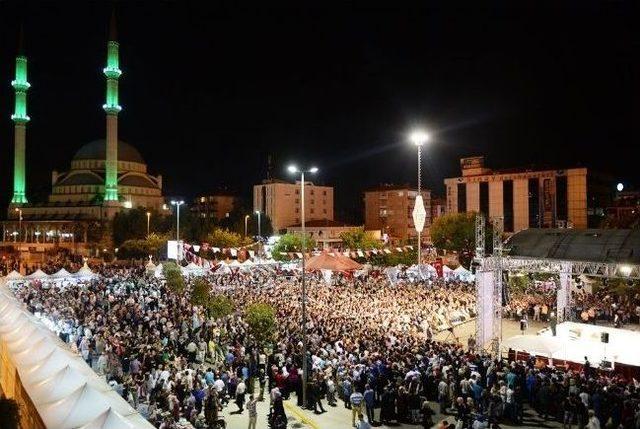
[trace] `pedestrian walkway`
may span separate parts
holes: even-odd
[[[345,408],[340,401],[336,407],[327,407],[327,412],[318,415],[311,411],[301,409],[296,404],[295,394],[292,394],[291,398],[285,402],[285,410],[289,421],[288,428],[331,429],[351,428],[351,410]],[[525,408],[523,424],[516,426],[501,424],[502,428],[517,428],[526,429],[543,428],[554,429],[562,427],[559,422],[542,420],[535,411]],[[228,429],[246,429],[248,425],[248,414],[246,410],[243,414],[229,414],[235,410],[235,405],[231,404],[223,411]],[[267,417],[269,410],[269,400],[258,402],[258,419],[256,429],[268,429]],[[456,420],[453,415],[442,415],[438,413],[439,408],[436,403],[430,403],[431,407],[436,413],[433,420],[437,423],[444,419],[452,423]],[[400,428],[413,429],[422,429],[421,425],[413,425],[403,424],[401,425],[380,425],[374,427],[384,429]],[[374,418],[378,422],[380,409],[377,408]]]

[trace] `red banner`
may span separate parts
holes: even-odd
[[[437,275],[440,278],[444,277],[443,276],[443,263],[442,258],[436,258],[436,259],[431,265],[436,269]]]

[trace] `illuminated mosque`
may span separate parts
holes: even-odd
[[[88,143],[78,149],[71,161],[69,170],[64,172],[52,171],[52,189],[47,201],[31,202],[26,193],[26,162],[25,158],[26,130],[30,118],[27,114],[27,93],[30,85],[27,79],[27,59],[21,41],[16,58],[15,77],[11,84],[15,93],[15,109],[11,118],[14,124],[14,143],[15,149],[14,162],[13,195],[8,211],[8,221],[3,222],[3,241],[27,243],[86,243],[89,230],[106,220],[112,219],[119,211],[140,207],[159,211],[166,207],[162,192],[162,177],[149,174],[146,163],[138,150],[133,146],[118,139],[118,114],[122,109],[118,102],[118,91],[119,79],[122,73],[119,67],[119,46],[116,29],[115,13],[110,21],[106,66],[103,70],[106,81],[106,100],[102,107],[106,115],[106,139],[99,139]]]

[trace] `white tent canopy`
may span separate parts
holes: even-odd
[[[190,275],[199,276],[204,275],[207,273],[204,269],[193,262],[191,262],[185,267],[181,268],[183,275]]]
[[[457,267],[457,268],[453,270],[453,274],[460,279],[465,280],[469,280],[473,278],[474,276],[472,273],[461,265]]]
[[[51,275],[50,277],[54,279],[61,279],[73,277],[71,273],[68,272],[65,268],[61,268],[59,271]]]
[[[86,262],[85,262],[83,266],[74,274],[74,277],[82,279],[89,279],[97,276],[96,275],[96,274],[92,272]]]
[[[33,273],[27,276],[26,278],[30,280],[34,280],[45,279],[50,278],[48,277],[50,276],[40,269],[38,269]]]
[[[20,273],[14,270],[12,271],[4,278],[8,281],[13,281],[20,280],[24,278]]]
[[[222,275],[229,274],[231,273],[231,269],[224,263],[222,261],[219,265],[219,267],[212,273],[215,275]]]
[[[74,353],[50,330],[35,316],[27,312],[4,285],[0,283],[0,341],[6,349],[19,374],[22,386],[31,399],[46,427],[53,429],[153,429],[152,425],[145,420],[101,378],[96,375],[80,356]]]
[[[159,263],[155,269],[155,274],[154,272],[155,277],[160,278],[164,277],[163,274],[163,267],[162,263]]]

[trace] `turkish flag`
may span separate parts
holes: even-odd
[[[436,258],[436,259],[432,264],[432,266],[436,269],[437,275],[440,279],[441,278],[443,277],[443,263],[442,258]]]

